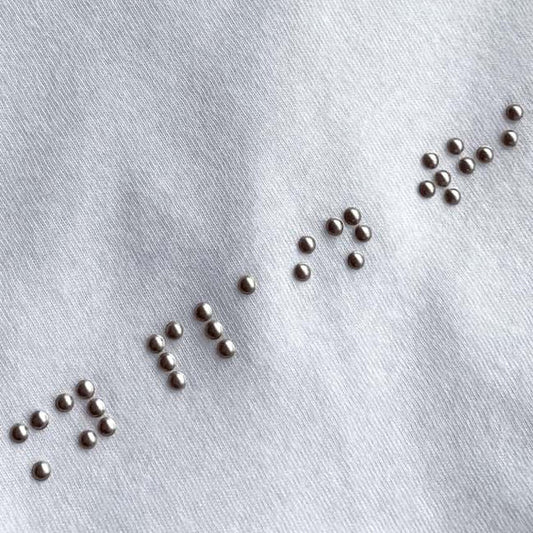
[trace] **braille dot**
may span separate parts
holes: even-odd
[[[11,427],[10,434],[11,438],[14,442],[21,443],[25,441],[28,437],[28,429],[26,425],[21,423],[17,423]]]
[[[186,383],[186,378],[184,374],[180,372],[174,371],[169,376],[168,381],[169,385],[173,388],[179,389],[183,389],[185,387]]]
[[[518,141],[518,136],[516,132],[512,130],[508,130],[504,131],[501,137],[502,142],[505,146],[512,147],[516,146],[516,145]]]
[[[150,350],[157,353],[161,352],[165,347],[165,340],[162,336],[157,334],[152,334],[148,339],[148,346]]]
[[[212,307],[207,303],[199,303],[195,309],[195,316],[197,320],[202,321],[207,321],[211,319],[213,314]]]
[[[442,187],[446,187],[450,184],[451,180],[451,176],[449,172],[445,170],[440,170],[436,172],[434,176],[435,182],[438,186]]]
[[[458,165],[459,170],[463,173],[466,174],[471,174],[474,172],[475,168],[475,162],[472,158],[468,157],[463,157],[465,158],[460,159]]]
[[[513,121],[517,121],[521,119],[523,115],[523,110],[521,106],[517,104],[510,104],[506,109],[506,117]]]
[[[178,339],[182,337],[183,335],[183,326],[179,323],[175,321],[172,321],[168,322],[165,328],[165,332],[168,337],[172,339]]]
[[[300,238],[298,242],[298,246],[299,250],[303,253],[310,254],[314,251],[316,247],[316,243],[314,238],[310,236],[304,236]]]
[[[103,400],[99,398],[93,398],[88,402],[87,407],[88,413],[93,417],[98,417],[102,416],[105,412],[106,408],[105,404]]]
[[[97,437],[96,433],[92,430],[85,430],[80,433],[79,438],[79,443],[83,448],[90,449],[94,448],[97,443]]]
[[[250,275],[246,275],[241,277],[238,284],[239,290],[243,293],[249,295],[253,293],[256,289],[256,283],[254,278]]]
[[[223,357],[226,358],[232,357],[236,352],[236,349],[234,344],[231,340],[227,339],[220,341],[217,346],[219,354]]]
[[[451,205],[456,205],[460,202],[461,198],[461,194],[460,194],[459,190],[458,190],[454,188],[450,188],[445,191],[444,196],[446,203],[450,204]]]
[[[220,322],[211,320],[207,323],[205,329],[205,333],[208,338],[213,339],[217,339],[221,337],[223,333],[223,326]]]
[[[38,461],[33,465],[32,470],[32,474],[35,479],[39,481],[44,481],[48,479],[51,473],[51,468],[49,463],[45,461]]]
[[[357,270],[363,267],[364,265],[364,256],[360,253],[356,252],[353,252],[348,255],[347,262],[348,260],[348,265],[353,269]]]
[[[70,394],[66,393],[62,393],[57,396],[55,402],[56,409],[62,412],[67,412],[71,411],[74,405],[74,399]]]
[[[421,196],[425,198],[430,198],[434,196],[435,192],[435,188],[434,184],[430,181],[424,181],[419,184],[419,185],[418,189]]]
[[[41,430],[46,428],[49,423],[49,417],[47,413],[41,410],[38,410],[33,413],[30,419],[30,423],[33,428],[37,430]]]
[[[83,398],[88,399],[92,397],[94,395],[95,389],[94,385],[88,380],[81,380],[78,384],[76,389],[79,396]]]
[[[326,225],[327,232],[331,235],[336,236],[338,236],[342,234],[344,227],[343,221],[337,218],[331,218],[327,220]]]
[[[117,427],[116,423],[111,417],[107,416],[100,420],[99,425],[99,430],[101,434],[105,436],[109,436],[113,435],[116,431]]]
[[[480,146],[476,152],[477,159],[481,162],[484,163],[492,162],[494,155],[492,148],[491,148],[487,146]]]
[[[360,225],[355,228],[355,236],[357,240],[364,242],[366,242],[370,240],[372,236],[372,233],[371,228],[365,225]]]
[[[448,152],[454,155],[458,155],[462,152],[464,148],[464,144],[462,140],[458,138],[452,138],[448,140],[447,144],[447,148]]]
[[[173,370],[176,366],[176,361],[175,357],[171,354],[167,352],[164,352],[160,355],[159,360],[159,365],[161,369],[165,371],[169,371]]]
[[[359,210],[357,208],[353,207],[348,207],[344,212],[344,220],[346,224],[355,226],[356,225],[360,223],[361,219],[361,214]]]
[[[433,169],[437,167],[439,162],[439,158],[437,154],[429,152],[423,155],[422,159],[422,163],[426,168]]]
[[[311,275],[311,270],[309,266],[307,264],[303,263],[298,263],[294,268],[294,276],[300,281],[306,281],[310,279]]]

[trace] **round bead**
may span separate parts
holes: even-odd
[[[422,159],[422,163],[426,168],[433,169],[437,167],[439,162],[439,158],[437,154],[428,152],[423,155]]]
[[[157,334],[152,334],[148,339],[148,346],[151,351],[158,353],[162,351],[165,347],[165,340],[162,336]]]
[[[521,106],[517,104],[510,104],[506,109],[506,114],[507,118],[513,121],[517,121],[521,119],[523,115],[523,110]]]
[[[184,374],[180,372],[176,371],[173,371],[169,376],[168,382],[171,387],[174,388],[178,389],[182,389],[185,387],[186,383],[186,378]]]
[[[344,228],[344,224],[343,223],[340,219],[336,218],[331,218],[327,220],[326,225],[327,232],[331,235],[336,236],[338,236],[342,234]]]
[[[14,442],[21,443],[25,441],[28,437],[28,429],[26,425],[21,423],[17,423],[11,427],[10,434],[11,438]]]
[[[35,479],[39,481],[43,481],[48,479],[51,473],[51,468],[49,463],[45,461],[38,461],[33,465],[32,470],[32,474]]]
[[[67,412],[71,411],[74,405],[74,399],[70,394],[66,393],[62,393],[57,396],[55,402],[56,409],[62,412]]]
[[[41,410],[38,410],[33,413],[30,419],[30,423],[33,428],[37,430],[41,430],[46,428],[49,423],[49,417],[47,413]]]
[[[347,257],[348,264],[352,269],[356,269],[357,270],[363,267],[364,265],[364,257],[361,253],[355,252],[353,252],[349,254],[348,259]]]
[[[298,263],[294,268],[294,275],[298,280],[302,281],[306,281],[310,279],[311,275],[311,270],[309,266],[307,264],[303,263]]]
[[[434,176],[436,184],[441,187],[446,187],[450,184],[451,180],[451,176],[449,172],[445,170],[440,170],[436,172]]]
[[[250,275],[245,275],[240,278],[238,285],[240,291],[245,294],[249,295],[253,293],[256,289],[256,282],[254,278]]]
[[[97,443],[97,437],[96,433],[92,430],[85,430],[80,433],[79,440],[80,445],[84,448],[89,449],[94,448]]]
[[[100,417],[104,415],[106,408],[105,404],[103,400],[99,398],[92,398],[87,405],[87,410],[89,414],[93,417]]]
[[[488,163],[492,161],[494,156],[494,152],[493,152],[492,148],[491,148],[487,146],[480,146],[476,152],[477,159],[481,162],[484,163]]]
[[[460,202],[461,198],[461,194],[460,194],[459,190],[458,190],[454,188],[450,188],[446,190],[444,194],[444,198],[446,202],[447,203],[451,205],[456,205]]]
[[[361,214],[360,212],[357,208],[353,207],[349,207],[351,208],[347,208],[344,212],[344,220],[346,224],[355,226],[356,225],[360,223],[361,219]]]
[[[231,340],[227,339],[220,341],[217,346],[219,354],[223,357],[226,358],[232,357],[236,352],[236,349],[234,344]]]
[[[461,172],[465,174],[471,174],[474,172],[475,168],[475,162],[472,158],[468,157],[465,157],[459,160],[458,167]]]
[[[167,352],[165,352],[160,355],[159,360],[159,365],[162,370],[167,371],[172,371],[176,366],[176,361],[175,357],[171,354]]]
[[[91,398],[94,394],[95,390],[93,383],[88,380],[81,380],[78,384],[76,390],[77,390],[77,394],[81,397],[87,399]]]
[[[223,333],[223,326],[220,322],[211,320],[207,323],[205,329],[205,333],[208,338],[213,339],[217,339],[221,337]]]
[[[516,146],[516,145],[518,141],[518,136],[516,132],[512,130],[508,130],[504,131],[501,137],[502,142],[505,146],[512,147]]]
[[[183,326],[179,323],[175,321],[171,321],[166,325],[165,330],[165,332],[168,337],[174,339],[178,339],[182,337],[183,335]]]
[[[434,196],[435,192],[435,188],[434,184],[430,181],[424,181],[419,184],[419,185],[418,189],[421,196],[425,198],[430,198]]]
[[[454,155],[458,155],[462,152],[464,148],[464,144],[462,140],[458,138],[452,138],[448,140],[447,144],[447,148],[448,152]]]
[[[116,431],[117,427],[116,423],[111,417],[107,416],[100,420],[99,425],[99,430],[101,434],[105,436],[109,436],[113,435]]]
[[[211,319],[213,314],[212,307],[207,303],[199,303],[195,309],[195,316],[197,320],[202,321],[207,321]]]
[[[370,240],[372,236],[371,228],[365,225],[360,225],[355,228],[355,236],[357,240],[364,242],[366,242]]]
[[[298,246],[299,250],[303,253],[310,254],[314,251],[316,247],[316,243],[314,238],[310,236],[304,236],[300,238],[298,242]]]

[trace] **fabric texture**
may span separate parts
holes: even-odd
[[[315,1],[31,1],[1,1],[2,83],[0,227],[0,414],[4,434],[0,440],[0,531],[375,532],[533,532],[533,405],[532,156],[533,8],[530,1]],[[117,433],[86,452],[77,445],[78,432],[94,425],[78,398],[73,413],[61,414],[53,409],[55,395],[72,389],[82,377],[92,380],[118,425]],[[172,391],[144,342],[172,319],[184,323],[184,338],[169,345],[189,381],[184,391]],[[444,204],[441,190],[429,201],[417,195],[418,182],[432,177],[419,160],[428,149],[437,152],[463,197],[458,207]],[[199,301],[209,301],[238,350],[233,360],[220,359],[191,313]],[[348,228],[339,239],[325,235],[324,220],[356,205],[375,234],[369,243],[357,243]],[[469,156],[483,143],[494,147],[496,159],[465,178],[456,171],[457,158],[444,153],[447,138],[463,138]],[[40,407],[51,415],[50,426],[19,445],[9,441],[9,427]],[[50,479],[40,484],[30,477],[31,464],[43,458],[53,469]],[[256,277],[259,289],[250,297],[237,292],[237,279],[248,272]],[[293,266],[303,259],[312,267],[312,280],[301,284],[292,277]],[[318,239],[315,254],[304,258],[295,244],[306,233]],[[506,120],[503,109],[514,101],[525,107],[524,119],[514,124]],[[354,249],[365,254],[365,267],[356,273],[346,267],[346,255]],[[505,150],[497,139],[510,126],[520,134],[517,147]]]

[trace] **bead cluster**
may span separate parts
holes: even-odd
[[[218,321],[213,319],[213,310],[210,304],[206,303],[200,303],[195,307],[194,314],[196,320],[206,323],[204,330],[206,336],[212,340],[217,340],[217,350],[220,356],[226,358],[232,357],[236,352],[236,347],[232,340],[228,339],[221,339],[224,332],[224,326]],[[251,294],[255,289],[255,280],[250,276],[242,277],[239,285],[241,291],[247,294]],[[249,290],[243,290],[243,281]]]
[[[165,372],[169,372],[168,381],[169,386],[176,389],[183,389],[186,384],[186,376],[181,372],[176,370],[177,362],[175,356],[165,350],[166,344],[164,337],[158,334],[153,334],[148,339],[147,345],[151,351],[159,354],[158,363],[159,368]],[[174,340],[178,340],[183,336],[184,330],[183,326],[179,322],[173,321],[169,321],[165,327],[165,333],[167,337]]]

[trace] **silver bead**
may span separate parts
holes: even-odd
[[[97,443],[97,437],[96,433],[92,430],[85,430],[80,433],[79,440],[80,445],[84,448],[89,449],[94,448]]]
[[[360,211],[356,208],[354,207],[350,207],[345,210],[343,215],[345,223],[349,225],[353,225],[354,226],[360,223],[361,219],[361,215]]]
[[[46,428],[49,423],[49,417],[47,413],[41,410],[36,410],[32,415],[30,419],[30,423],[33,428],[37,430],[41,430]]]
[[[437,167],[439,163],[439,158],[437,154],[429,152],[430,153],[425,153],[422,158],[422,163],[426,168],[433,169]]]
[[[462,152],[464,148],[464,144],[462,140],[458,138],[452,138],[448,140],[447,144],[447,148],[448,152],[454,155],[458,155]]]
[[[100,420],[99,425],[99,430],[102,435],[107,436],[111,436],[116,432],[117,426],[114,420],[111,417],[107,416]]]
[[[178,339],[182,337],[183,335],[183,326],[179,323],[175,321],[170,321],[166,326],[165,331],[166,335],[170,338],[174,339]]]
[[[351,252],[353,253],[350,253],[347,260],[350,267],[357,270],[363,267],[364,265],[364,257],[361,253],[355,252]]]
[[[460,193],[457,189],[453,188],[450,188],[446,190],[444,194],[444,198],[446,202],[447,203],[451,205],[456,205],[460,202],[461,198],[461,194]]]
[[[180,372],[176,371],[173,371],[169,376],[168,382],[171,387],[178,389],[182,389],[185,387],[186,383],[186,378],[184,374]]]
[[[202,321],[207,321],[211,319],[213,314],[212,307],[207,303],[199,303],[195,309],[195,316],[197,320]]]
[[[227,339],[220,341],[217,346],[218,351],[221,356],[225,358],[227,358],[231,357],[236,353],[236,349],[234,344],[231,340]]]
[[[93,417],[102,417],[105,412],[106,408],[105,404],[103,400],[99,398],[92,398],[87,405],[87,410],[89,414]]]
[[[370,240],[372,236],[372,233],[371,228],[365,225],[360,225],[355,228],[355,236],[357,240],[364,242],[366,242]]]
[[[418,190],[420,195],[425,198],[430,198],[434,196],[435,192],[435,188],[434,184],[430,181],[424,181],[419,184]]]
[[[28,429],[26,425],[21,423],[17,423],[11,427],[10,434],[11,438],[14,442],[21,443],[25,441],[28,437]]]
[[[298,263],[294,268],[294,275],[298,280],[302,281],[306,281],[310,279],[311,275],[311,270],[309,266],[307,264],[303,263]]]
[[[523,115],[523,109],[520,105],[516,104],[510,104],[506,109],[506,114],[507,118],[513,121],[517,121],[521,119]]]
[[[157,353],[161,352],[165,347],[165,339],[160,335],[156,334],[152,334],[148,339],[148,343],[147,343],[150,350]]]
[[[249,295],[253,293],[256,289],[256,282],[254,278],[250,275],[246,275],[241,277],[238,284],[239,290],[243,293]]]
[[[81,380],[77,385],[77,394],[81,397],[85,399],[89,399],[90,398],[94,395],[95,389],[94,385],[88,380]]]
[[[316,243],[314,238],[310,236],[304,236],[300,238],[298,242],[298,246],[299,250],[303,253],[310,254],[314,251],[316,247]]]
[[[223,333],[223,326],[220,322],[211,320],[207,323],[205,329],[205,333],[208,338],[213,339],[217,339],[221,337]]]
[[[512,147],[516,146],[516,145],[518,141],[518,136],[516,132],[512,130],[508,130],[504,131],[501,137],[502,142],[505,146]]]
[[[49,463],[45,461],[38,461],[33,465],[32,470],[32,474],[35,479],[39,481],[43,481],[48,479],[51,473],[51,468]]]
[[[451,176],[449,172],[445,170],[440,170],[435,173],[434,178],[437,185],[441,187],[446,187],[450,184],[451,180]]]
[[[336,236],[338,236],[342,234],[344,227],[343,221],[337,218],[331,218],[327,220],[326,225],[327,232],[331,235]]]
[[[463,157],[465,158],[460,159],[458,165],[459,170],[463,173],[466,174],[471,174],[474,172],[475,168],[475,162],[472,158],[468,157]]]
[[[173,370],[176,366],[176,361],[175,357],[171,354],[167,352],[164,352],[160,355],[159,360],[159,367],[165,371],[169,371]]]
[[[55,402],[56,409],[62,412],[67,412],[71,411],[74,405],[74,399],[70,394],[66,393],[62,393],[57,396]]]
[[[485,163],[491,162],[493,160],[494,154],[493,149],[487,146],[480,146],[476,152],[476,156],[479,161]]]

